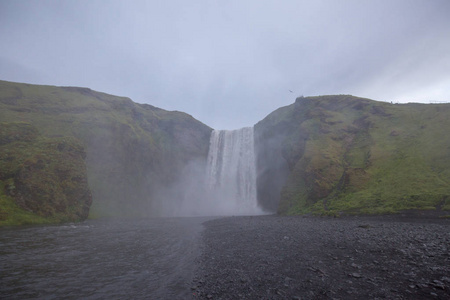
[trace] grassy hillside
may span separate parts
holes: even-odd
[[[79,140],[86,151],[86,162],[89,185],[92,191],[93,201],[91,216],[138,215],[151,215],[153,211],[152,204],[155,200],[156,191],[159,187],[169,185],[177,180],[177,176],[189,161],[206,159],[209,143],[210,128],[184,113],[167,111],[148,105],[135,103],[127,98],[114,96],[98,92],[85,88],[45,86],[15,83],[0,81],[0,122],[25,122],[33,125],[44,137],[72,137]]]
[[[450,126],[450,104],[392,104],[344,95],[298,98],[294,104],[278,109],[256,125],[256,140],[258,152],[259,186],[264,186],[273,180],[272,169],[278,170],[278,176],[285,176],[284,181],[278,184],[279,198],[265,199],[266,203],[277,202],[279,212],[285,214],[315,213],[319,214],[360,213],[390,213],[412,209],[439,210],[450,210],[450,135],[447,130]],[[261,162],[277,154],[282,157],[278,162],[268,161],[269,168]],[[263,197],[264,189],[259,187],[259,196]]]
[[[87,183],[86,168],[84,159],[86,155],[80,142],[72,138],[47,138],[40,135],[35,127],[26,123],[0,123],[0,225],[11,225],[83,220],[87,217],[92,200],[90,191]]]

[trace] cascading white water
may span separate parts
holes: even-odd
[[[215,210],[221,214],[247,215],[262,214],[262,210],[258,207],[256,189],[256,174],[254,144],[253,127],[247,127],[237,130],[214,130],[211,135],[210,142],[210,147],[208,155],[206,181],[207,187],[213,199]]]

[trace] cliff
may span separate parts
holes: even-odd
[[[308,213],[336,215],[342,213],[392,213],[410,209],[433,210],[450,210],[450,135],[447,130],[450,126],[450,104],[393,104],[345,95],[333,96],[299,97],[293,105],[280,108],[255,125],[255,140],[257,152],[258,186],[258,199],[263,206],[283,214],[299,214]]]
[[[172,209],[188,198],[199,196],[197,191],[186,192],[200,183],[206,161],[211,129],[183,112],[170,112],[145,104],[137,104],[127,98],[114,96],[94,91],[87,88],[43,86],[0,81],[0,224],[12,223],[81,220],[89,216],[147,216],[158,215]],[[450,125],[450,104],[393,104],[345,95],[298,98],[294,104],[280,108],[255,125],[255,144],[257,164],[258,202],[265,210],[288,214],[390,213],[414,209],[437,211],[450,210],[450,135],[446,132]],[[11,219],[16,214],[20,219]]]
[[[92,193],[93,202],[90,213],[93,216],[147,216],[156,214],[154,204],[161,200],[159,190],[176,182],[180,173],[192,161],[206,161],[211,129],[186,113],[166,111],[146,104],[137,104],[127,98],[114,96],[84,88],[43,86],[0,81],[0,122],[24,122],[32,125],[43,138],[77,139],[86,152],[86,163],[88,183]]]

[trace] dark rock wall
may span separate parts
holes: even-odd
[[[256,159],[257,181],[257,196],[259,205],[266,211],[273,212],[277,211],[282,189],[285,184],[289,174],[289,166],[287,161],[283,154],[283,144],[290,129],[290,124],[286,122],[282,122],[279,124],[270,123],[262,121],[255,125],[255,145]]]

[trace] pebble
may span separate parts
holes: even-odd
[[[200,292],[193,298],[200,299],[213,299],[207,296],[214,295],[214,299],[309,299],[313,298],[340,299],[374,299],[378,298],[395,299],[414,299],[423,298],[424,293],[434,297],[450,300],[450,269],[442,266],[449,263],[448,246],[450,242],[450,220],[398,220],[382,217],[364,217],[339,219],[303,217],[258,216],[260,217],[245,217],[223,218],[206,222],[203,234],[202,256],[199,258],[197,271],[194,277],[197,281],[194,288]]]

